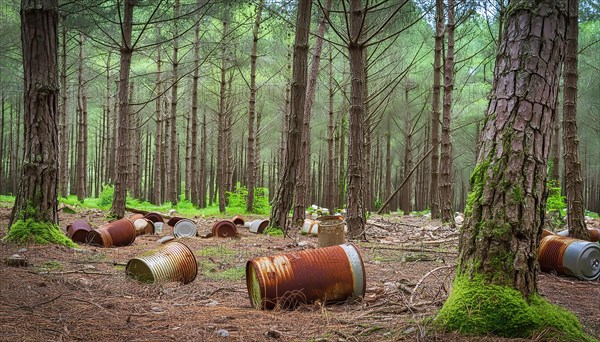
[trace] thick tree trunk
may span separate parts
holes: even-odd
[[[335,144],[334,139],[335,135],[334,108],[333,65],[332,44],[329,44],[329,81],[328,85],[329,91],[329,101],[328,124],[327,145],[328,143],[328,158],[327,187],[325,205],[329,208],[332,213],[335,211],[335,201],[337,198],[336,177],[335,162],[336,161],[335,154]]]
[[[199,31],[200,25],[199,21],[194,30],[194,43],[193,47],[194,53],[194,65],[192,91],[192,101],[191,124],[191,165],[186,167],[190,169],[189,176],[190,197],[192,203],[199,206],[200,204],[199,196],[200,192],[199,183],[200,181],[198,167],[198,93],[199,71],[200,64],[199,61]]]
[[[82,203],[87,194],[86,189],[86,184],[87,160],[86,156],[87,148],[87,98],[85,92],[83,74],[83,61],[84,57],[83,48],[83,34],[80,32],[78,41],[79,47],[78,72],[77,112],[77,125],[78,129],[77,138],[77,184],[77,196],[79,201]]]
[[[454,227],[453,202],[452,155],[452,147],[450,133],[450,129],[452,113],[452,97],[454,82],[454,31],[455,27],[454,20],[454,13],[455,7],[454,0],[448,0],[448,11],[447,9],[448,18],[446,27],[447,41],[447,46],[446,57],[444,63],[444,82],[443,115],[441,141],[440,176],[439,192],[440,200],[440,211],[442,222],[448,222]]]
[[[291,87],[291,107],[290,118],[288,128],[288,137],[286,145],[284,164],[279,176],[278,186],[273,201],[270,216],[271,225],[282,228],[287,232],[288,228],[288,213],[293,204],[295,184],[297,180],[297,172],[300,155],[300,146],[302,134],[302,124],[306,95],[308,44],[308,38],[310,26],[311,8],[312,0],[299,0],[297,9],[296,32],[294,48],[293,69],[293,77]]]
[[[406,180],[409,176],[408,174],[412,168],[412,116],[410,112],[409,99],[409,92],[414,87],[408,80],[405,85],[405,108],[404,106],[405,113],[404,128],[405,132],[404,151],[404,172],[403,176]],[[411,210],[411,204],[412,186],[410,181],[408,181],[402,190],[402,207],[404,215],[408,215]]]
[[[111,61],[112,51],[109,51],[106,64],[106,92],[105,101],[104,120],[103,118],[104,125],[103,140],[101,152],[103,160],[101,164],[103,177],[101,179],[101,184],[106,183],[112,183],[111,173],[109,167],[111,163],[110,159],[111,155],[111,150],[113,150],[112,139],[110,138],[114,136],[113,123],[114,121],[112,115],[110,98],[111,96],[111,89],[110,85],[111,79]]]
[[[127,191],[128,169],[129,133],[129,102],[128,93],[131,62],[133,51],[133,47],[131,43],[133,16],[133,11],[136,0],[125,0],[124,5],[124,16],[122,28],[122,45],[120,49],[120,67],[119,78],[118,101],[119,108],[117,130],[116,175],[113,201],[111,211],[112,216],[119,218],[124,217]]]
[[[227,85],[226,81],[227,61],[227,46],[226,41],[228,33],[229,10],[227,7],[223,16],[223,30],[221,40],[221,55],[220,78],[220,94],[219,111],[217,125],[217,130],[218,134],[217,141],[217,165],[216,178],[218,193],[219,212],[225,213],[226,207],[226,199],[225,194],[227,190],[227,167],[228,159],[226,143],[227,143],[227,108],[226,104],[227,98]]]
[[[305,213],[308,199],[311,168],[310,169],[311,157],[311,130],[310,123],[316,90],[321,58],[322,48],[327,27],[329,12],[332,0],[327,0],[323,9],[323,15],[320,19],[311,64],[311,68],[308,80],[306,98],[304,106],[303,123],[301,142],[301,147],[296,186],[293,216],[293,222],[302,222],[305,218]]]
[[[256,16],[253,31],[253,42],[251,54],[250,75],[250,92],[248,116],[248,131],[247,154],[247,165],[246,172],[248,196],[247,194],[246,211],[248,212],[252,212],[254,203],[254,192],[256,172],[255,157],[255,138],[257,134],[255,131],[255,124],[256,86],[256,71],[257,49],[261,20],[261,16],[264,4],[263,0],[259,0],[256,11]]]
[[[360,41],[362,25],[365,14],[359,0],[350,0],[349,13],[349,38],[348,47],[350,63],[351,86],[349,120],[349,133],[347,179],[347,213],[346,220],[350,237],[357,238],[364,235],[364,228],[366,220],[364,200],[363,171],[364,118],[365,80],[365,69],[363,63],[364,47]]]
[[[37,1],[21,0],[21,36],[23,56],[24,126],[24,144],[23,165],[16,197],[9,223],[9,228],[15,221],[32,219],[39,222],[58,223],[57,191],[58,183],[58,126],[57,128],[59,91],[58,82],[58,4],[56,0]]]
[[[488,108],[476,168],[471,177],[471,191],[465,211],[466,220],[461,233],[458,267],[458,274],[470,277],[481,274],[484,282],[515,288],[526,298],[537,292],[537,251],[544,223],[545,207],[547,192],[545,184],[556,102],[559,86],[560,73],[565,44],[565,17],[560,5],[552,1],[541,1],[533,5],[524,1],[514,3],[507,18],[505,35],[497,54],[494,86]],[[532,51],[531,46],[539,47]]]
[[[559,111],[557,110],[555,117],[554,133],[552,137],[552,149],[551,153],[552,157],[552,168],[551,179],[555,181],[558,185],[560,182],[560,142],[561,138],[560,133],[560,128]],[[557,105],[558,108],[558,102]]]
[[[589,240],[589,236],[584,219],[583,184],[578,148],[579,141],[577,137],[577,124],[576,120],[577,110],[578,52],[578,0],[568,0],[568,13],[565,60],[564,65],[564,89],[563,112],[563,135],[564,157],[564,174],[567,202],[567,221],[569,232],[569,236],[580,239]]]
[[[156,133],[154,151],[154,180],[152,201],[156,204],[162,204],[164,197],[162,190],[163,186],[162,179],[163,181],[164,170],[162,166],[164,162],[163,145],[163,125],[162,102],[163,97],[161,96],[162,90],[162,67],[161,48],[157,46],[157,73],[156,78],[155,122],[156,126],[155,135]],[[157,27],[157,36],[160,36],[160,27]]]
[[[433,150],[431,156],[431,180],[430,185],[429,200],[431,208],[431,217],[435,219],[440,217],[438,180],[439,172],[439,127],[441,91],[442,48],[444,33],[444,19],[443,0],[436,0],[436,24],[435,39],[434,58],[433,97],[432,102],[433,104],[431,126],[432,131],[431,138]]]

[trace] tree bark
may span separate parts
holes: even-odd
[[[442,131],[441,140],[440,177],[439,191],[440,199],[440,211],[442,222],[448,222],[454,227],[452,172],[452,147],[450,133],[450,129],[452,113],[452,97],[454,82],[454,31],[455,27],[454,20],[454,13],[455,7],[454,0],[448,0],[448,5],[447,14],[448,16],[446,28],[447,40],[447,46],[446,57],[444,63],[444,90]]]
[[[335,201],[337,197],[335,161],[336,161],[335,154],[335,144],[334,140],[335,134],[334,99],[333,76],[333,65],[332,44],[329,44],[329,82],[328,86],[329,94],[328,131],[327,139],[328,149],[328,163],[326,201],[325,201],[327,208],[329,208],[332,214],[335,210]]]
[[[59,187],[58,191],[59,195],[64,197],[68,196],[68,173],[68,162],[69,132],[67,108],[67,59],[66,16],[62,16],[61,41],[61,72],[60,76],[61,82],[61,105],[59,115],[59,136],[58,140],[59,146]]]
[[[161,53],[162,49],[158,46],[157,51],[157,63],[156,86],[155,115],[156,133],[154,151],[154,181],[152,201],[156,204],[162,204],[164,200],[164,196],[162,191],[163,185],[162,181],[164,176],[164,170],[162,166],[164,162],[163,145],[163,124],[162,103],[163,97],[161,96],[162,90],[162,58]],[[157,26],[157,36],[160,37],[160,26]]]
[[[579,0],[568,0],[568,15],[566,39],[566,50],[565,55],[564,70],[563,131],[564,161],[564,174],[567,204],[567,223],[570,237],[586,240],[590,239],[584,218],[583,185],[581,166],[578,150],[579,141],[577,137],[577,96],[578,66],[578,14]]]
[[[254,192],[256,172],[255,157],[255,137],[256,135],[255,128],[256,86],[256,70],[257,50],[261,20],[261,16],[264,2],[263,0],[259,0],[256,11],[256,16],[253,31],[253,42],[251,54],[250,75],[250,92],[248,116],[248,131],[247,154],[247,166],[246,170],[247,178],[247,188],[248,192],[246,204],[246,211],[250,213],[253,211],[254,199]]]
[[[311,8],[312,0],[299,0],[297,9],[296,32],[294,47],[293,68],[293,77],[291,87],[291,107],[290,118],[288,128],[288,137],[286,145],[284,164],[279,176],[278,186],[273,201],[270,216],[271,225],[282,228],[287,234],[288,226],[288,213],[293,204],[295,184],[297,181],[297,174],[300,155],[300,146],[302,134],[303,111],[305,104],[306,95],[308,44],[308,38],[310,26]]]
[[[179,36],[178,27],[179,7],[179,0],[175,0],[173,7],[173,15],[174,19],[172,67],[171,109],[170,114],[170,153],[169,165],[168,198],[173,205],[177,203],[179,193],[178,191],[180,183],[178,183],[179,173],[178,146],[177,123],[178,88],[178,72],[179,60],[178,53],[179,47],[178,42]]]
[[[79,201],[82,202],[87,195],[86,188],[87,178],[86,176],[87,168],[87,97],[85,92],[85,88],[83,76],[83,61],[84,57],[83,48],[83,34],[80,32],[78,41],[79,47],[78,72],[77,112],[77,122],[78,126],[77,143],[77,189],[76,193]]]
[[[226,8],[223,17],[223,30],[221,40],[221,55],[220,78],[220,94],[219,111],[217,125],[217,130],[218,134],[217,141],[217,168],[216,177],[218,193],[219,212],[225,213],[226,207],[226,199],[225,194],[227,190],[227,172],[226,168],[228,163],[227,145],[227,108],[226,104],[227,98],[227,85],[226,81],[227,61],[227,46],[226,41],[228,33],[229,8]]]
[[[521,292],[524,298],[528,298],[537,291],[537,274],[539,267],[536,259],[545,217],[547,161],[550,149],[555,107],[559,86],[560,72],[565,46],[565,17],[560,3],[553,1],[540,1],[533,4],[526,1],[518,1],[511,4],[507,17],[505,34],[500,46],[496,61],[494,85],[485,120],[476,168],[471,177],[471,191],[465,211],[466,220],[461,233],[458,266],[458,274],[470,277],[481,275],[485,283],[511,287]]]
[[[59,88],[58,84],[58,4],[56,0],[37,1],[21,0],[21,38],[23,55],[24,127],[24,145],[23,164],[16,198],[9,222],[9,228],[15,221],[31,219],[38,222],[58,223],[58,203],[57,199],[58,175],[58,129],[57,125]]]
[[[193,45],[194,57],[194,65],[192,91],[192,102],[191,125],[191,165],[188,167],[190,171],[189,175],[190,189],[190,194],[191,202],[196,205],[200,206],[200,189],[199,185],[200,181],[200,175],[198,169],[198,93],[199,71],[200,66],[199,59],[199,36],[200,22],[199,20],[194,29],[194,41]]]
[[[441,83],[441,72],[442,48],[444,33],[444,19],[443,0],[436,0],[436,27],[435,36],[434,59],[433,96],[432,102],[433,104],[432,113],[431,138],[433,150],[431,156],[431,176],[429,198],[431,209],[431,217],[435,219],[439,217],[440,213],[439,206],[439,191],[438,187],[439,165],[439,129],[440,107],[441,93],[440,95]]]
[[[114,196],[111,211],[111,215],[118,218],[122,218],[125,213],[125,206],[127,193],[128,167],[129,136],[128,132],[129,128],[129,102],[128,93],[131,62],[133,51],[133,47],[131,43],[133,16],[133,9],[137,0],[125,0],[124,5],[124,9],[123,22],[121,28],[122,44],[120,48],[120,64],[119,79],[118,100],[119,106],[117,130],[116,175],[114,190]]]

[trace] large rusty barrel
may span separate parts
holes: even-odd
[[[126,246],[130,245],[134,242],[136,235],[136,230],[133,223],[128,219],[121,219],[112,222],[107,225],[94,230],[90,231],[88,238],[90,244],[102,247],[121,246]]]
[[[67,226],[67,235],[75,242],[83,243],[87,243],[88,239],[88,235],[91,230],[90,225],[86,221],[82,220],[77,220]]]
[[[246,269],[246,279],[251,305],[257,309],[292,308],[301,303],[309,303],[319,300],[324,302],[341,301],[354,297],[359,298],[365,296],[366,278],[363,261],[358,249],[354,244],[349,243],[336,246],[295,252],[272,256],[255,258],[247,262]]]
[[[195,256],[189,247],[182,243],[175,241],[170,241],[159,248],[150,252],[146,255],[131,259],[126,266],[126,273],[139,281],[149,283],[158,283],[163,282],[178,281],[184,284],[191,282],[196,278],[197,272],[197,264]]]
[[[594,280],[600,277],[600,245],[597,243],[556,235],[550,235],[543,238],[540,243],[539,253],[538,258],[542,271],[548,272],[555,271],[559,274],[569,275],[584,280]]]

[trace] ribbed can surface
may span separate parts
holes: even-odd
[[[585,280],[594,280],[600,277],[600,247],[597,243],[555,235],[545,237],[541,240],[538,260],[542,270],[548,272],[553,270],[560,274],[572,276]]]
[[[246,279],[251,305],[257,309],[292,308],[301,303],[310,303],[316,300],[327,301],[341,301],[353,297],[363,297],[365,292],[366,280],[363,261],[357,248],[353,243],[329,247],[258,258],[248,261],[246,267]]]
[[[338,245],[343,244],[345,240],[344,231],[344,222],[341,216],[333,215],[335,216],[322,216],[318,218],[319,223],[318,240],[319,247],[325,247]]]
[[[107,247],[114,246],[118,247],[131,245],[134,241],[136,236],[136,230],[133,223],[128,219],[121,219],[112,222],[105,226],[99,228],[90,232],[88,240],[89,239],[91,244],[103,247]]]
[[[197,264],[195,256],[188,246],[182,243],[175,241],[166,243],[156,250],[151,251],[149,255],[139,257],[132,259],[127,263],[126,270],[127,274],[140,281],[150,283],[154,283],[178,281],[184,284],[191,282],[196,278],[197,272]]]

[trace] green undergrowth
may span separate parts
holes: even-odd
[[[459,276],[454,280],[452,293],[443,306],[435,320],[436,325],[467,335],[484,335],[491,334],[504,337],[517,338],[530,338],[543,335],[545,340],[568,341],[596,341],[595,339],[585,334],[580,323],[572,313],[551,303],[537,295],[533,296],[529,303],[524,299],[520,292],[513,288],[496,285],[485,284],[480,275],[471,280],[465,276]]]
[[[10,228],[9,232],[3,239],[3,241],[12,242],[19,244],[35,243],[40,244],[55,244],[64,245],[70,247],[77,247],[77,245],[64,234],[58,225],[48,222],[37,222],[30,218],[24,220],[22,219],[15,221]]]
[[[284,236],[284,232],[278,227],[270,226],[263,231],[264,234],[272,236]]]

